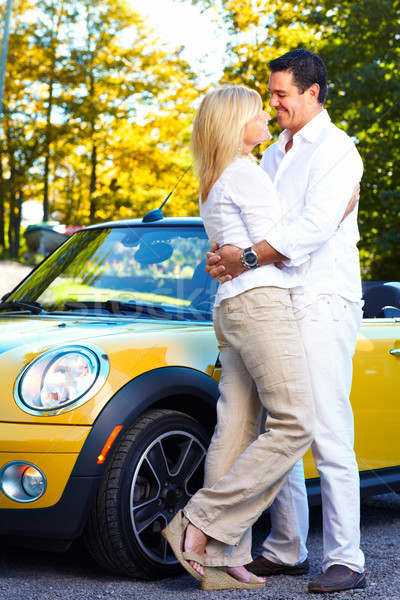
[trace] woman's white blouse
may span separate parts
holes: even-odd
[[[244,249],[268,237],[268,233],[278,224],[281,218],[281,209],[277,194],[268,175],[255,163],[248,158],[237,158],[223,173],[211,189],[205,203],[200,202],[200,213],[210,242],[220,245],[231,244]],[[270,286],[289,288],[297,285],[297,277],[294,269],[289,268],[279,269],[273,265],[266,265],[245,271],[242,275],[230,281],[220,284],[216,295],[215,306],[219,306],[224,299],[235,296],[255,287]]]

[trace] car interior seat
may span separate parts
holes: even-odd
[[[214,299],[218,286],[218,281],[214,281],[211,277],[205,270],[206,262],[204,258],[195,268],[192,278],[192,287],[190,296],[191,306],[199,310],[207,312],[211,312],[214,303]]]
[[[364,318],[381,318],[400,317],[400,282],[388,282],[368,288],[365,292],[363,297],[364,301],[363,314],[364,312]]]

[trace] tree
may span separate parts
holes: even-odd
[[[359,215],[361,240],[359,245],[363,277],[367,279],[399,279],[398,266],[400,259],[400,173],[396,166],[400,158],[399,130],[400,104],[400,0],[338,0],[277,0],[273,2],[262,0],[220,0],[218,6],[222,19],[227,23],[232,36],[228,51],[230,60],[224,72],[223,82],[243,83],[258,90],[267,102],[267,61],[296,47],[304,47],[320,54],[327,66],[330,83],[327,104],[332,120],[355,139],[365,165]],[[206,9],[215,4],[212,0],[191,0]],[[272,132],[277,133],[278,129],[272,125]]]
[[[329,109],[333,120],[355,137],[364,163],[359,219],[361,235],[360,250],[364,278],[399,280],[398,266],[400,262],[400,172],[395,166],[400,160],[400,133],[399,129],[400,113],[400,0],[382,0],[378,5],[371,0],[347,0],[339,3],[327,2],[312,15],[316,23],[323,24],[324,34],[321,39],[320,53],[327,66],[331,81],[329,92]]]
[[[29,5],[25,0],[21,0],[13,6],[13,21],[21,19],[21,26],[10,34],[8,58],[8,66],[3,107],[2,129],[0,135],[0,159],[1,163],[0,176],[0,204],[2,217],[0,221],[0,242],[5,246],[5,236],[6,216],[8,223],[8,239],[11,256],[17,256],[19,245],[19,231],[21,215],[20,209],[24,192],[29,180],[29,172],[40,153],[43,141],[38,123],[37,98],[35,93],[31,95],[30,91],[30,85],[33,79],[37,80],[35,66],[31,64],[32,51],[29,41],[31,26],[30,20],[22,19],[22,15],[28,13]],[[10,72],[14,72],[18,76],[10,77]],[[34,71],[35,77],[30,76]]]
[[[188,151],[188,124],[193,116],[193,104],[199,93],[197,77],[180,55],[180,49],[171,49],[161,42],[124,0],[41,0],[14,0],[9,59],[5,87],[5,116],[0,137],[0,243],[6,244],[3,227],[9,223],[9,238],[13,252],[18,252],[19,206],[23,199],[43,199],[45,219],[56,214],[68,223],[85,224],[118,216],[137,216],[160,204],[190,163]],[[197,211],[197,186],[194,176],[189,172],[179,188],[190,194],[190,201],[180,202],[178,196],[173,197],[165,210]]]
[[[115,208],[123,209],[126,214],[138,213],[140,206],[160,195],[158,189],[163,190],[164,184],[156,179],[163,173],[167,180],[171,180],[169,167],[174,146],[178,145],[188,114],[192,115],[193,111],[189,104],[195,93],[196,78],[187,65],[177,54],[168,52],[154,37],[138,18],[123,14],[119,4],[106,12],[103,2],[85,0],[81,5],[81,10],[86,12],[87,36],[85,46],[74,48],[71,57],[71,67],[79,84],[79,96],[71,94],[67,108],[78,139],[84,130],[91,147],[85,154],[90,165],[90,179],[87,184],[90,198],[90,222],[115,215]],[[136,197],[134,206],[129,206],[132,202],[132,191],[136,186],[129,174],[136,171],[140,181],[147,173],[147,183],[142,191],[151,186],[152,194]],[[125,24],[130,23],[130,39],[128,47],[124,47],[114,32],[121,32],[122,24],[119,19]],[[174,128],[174,137],[167,140],[161,138],[159,124],[162,117],[165,121],[165,125]],[[130,168],[126,176],[114,160],[118,155],[125,166],[127,162],[134,163],[136,168]],[[119,150],[117,144],[124,146],[124,157]],[[130,179],[129,188],[123,183]],[[113,208],[115,192],[117,205]]]

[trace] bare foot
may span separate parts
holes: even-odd
[[[227,567],[226,569],[227,573],[233,577],[237,580],[244,583],[250,583],[251,573],[243,566],[238,567]],[[267,579],[264,577],[257,577],[257,583],[264,583]]]
[[[201,530],[191,523],[188,524],[185,535],[184,547],[184,551],[190,551],[200,556],[204,555],[205,550],[208,538]],[[203,577],[205,573],[204,567],[200,564],[194,561],[189,561],[192,567]]]

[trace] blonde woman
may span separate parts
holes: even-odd
[[[242,275],[219,285],[214,308],[214,326],[220,349],[222,372],[217,410],[217,424],[206,459],[204,486],[174,518],[163,532],[180,562],[207,590],[229,588],[255,589],[265,586],[265,578],[255,577],[243,566],[251,561],[251,526],[272,502],[292,467],[311,445],[312,436],[311,394],[306,361],[290,298],[290,288],[296,283],[291,268],[278,269],[273,264],[256,268],[257,256],[245,249],[242,260],[248,268]],[[246,249],[263,239],[280,218],[279,203],[271,182],[265,172],[255,163],[250,154],[255,145],[270,139],[268,128],[269,115],[264,112],[259,94],[243,86],[227,86],[208,93],[202,101],[194,122],[191,145],[200,182],[201,202],[200,210],[209,239],[219,245],[232,244]],[[265,429],[259,433],[263,407],[267,410]]]

